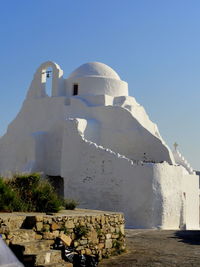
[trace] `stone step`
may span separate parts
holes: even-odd
[[[35,232],[33,230],[25,229],[20,229],[12,231],[9,234],[8,239],[10,239],[11,243],[14,244],[18,244],[20,243],[34,241],[35,239]]]
[[[35,266],[39,266],[43,265],[54,264],[52,263],[58,264],[63,262],[61,254],[61,251],[59,250],[48,250],[46,251],[41,251],[41,252],[36,254],[35,257]]]
[[[13,251],[15,254],[26,255],[37,254],[37,253],[42,251],[46,251],[50,249],[50,246],[54,244],[54,240],[34,240],[34,241],[18,243],[19,244],[13,244],[10,246]]]
[[[39,267],[73,267],[73,264],[68,262],[63,261],[62,263],[56,263],[44,265],[36,266]]]
[[[60,250],[48,250],[46,251],[42,251],[36,254],[28,255],[23,255],[23,259],[21,261],[24,265],[26,267],[33,267],[38,266],[36,267],[42,266],[46,266],[55,264],[55,266],[58,266],[58,264],[65,263],[62,259]]]

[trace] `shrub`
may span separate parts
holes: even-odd
[[[0,210],[11,211],[28,211],[49,212],[56,212],[60,210],[62,204],[62,200],[59,197],[55,192],[53,187],[46,179],[42,179],[40,175],[36,173],[37,174],[23,175],[16,175],[10,180],[5,181],[1,178],[0,185]]]
[[[76,200],[70,199],[65,199],[64,202],[64,208],[67,210],[74,210],[79,204]]]
[[[37,188],[39,186],[40,180],[41,178],[39,174],[35,173],[34,174],[24,175],[15,175],[8,183],[19,196],[24,203],[26,203],[26,210],[29,211],[34,211],[35,209],[35,203],[33,203],[33,193]]]
[[[13,191],[11,187],[1,178],[0,179],[0,211],[4,211],[9,212],[22,210],[22,212],[25,208],[25,204],[24,206],[23,203],[16,193],[17,192]]]
[[[51,184],[46,180],[41,180],[36,189],[34,189],[33,194],[33,202],[35,205],[36,211],[45,212],[57,212],[59,211],[62,204],[62,200],[59,197],[55,192]]]

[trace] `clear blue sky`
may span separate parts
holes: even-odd
[[[0,108],[0,136],[4,133],[8,125],[19,111],[36,68],[43,62],[47,60],[52,60],[60,64],[66,76],[77,67],[83,63],[91,61],[98,61],[106,63],[116,70],[123,80],[128,81],[130,94],[135,97],[138,102],[144,106],[151,119],[157,123],[162,136],[170,147],[177,141],[181,152],[194,168],[200,169],[200,140],[199,136],[200,128],[199,120],[200,108],[200,1],[190,0],[98,0],[0,0],[0,7],[0,92],[1,103]]]

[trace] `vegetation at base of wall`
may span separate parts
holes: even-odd
[[[37,189],[36,187],[33,193],[33,203],[35,203],[35,211],[42,212],[56,212],[60,210],[61,209],[62,201],[54,191],[54,190],[52,186],[47,180],[44,180],[38,184]]]
[[[18,211],[26,209],[26,206],[22,201],[14,190],[7,184],[3,178],[0,178],[0,211],[8,212],[17,211]]]
[[[36,203],[37,202],[33,201],[34,197],[34,193],[40,183],[42,183],[40,175],[36,173],[28,175],[17,175],[17,174],[11,179],[7,180],[7,185],[11,187],[18,196],[26,205],[25,209],[21,211],[36,211]]]
[[[65,199],[63,205],[66,210],[74,210],[79,204],[76,200],[70,199]]]
[[[57,212],[61,209],[63,205],[70,208],[70,209],[74,209],[78,204],[75,200],[64,200],[59,197],[56,193],[53,187],[50,182],[42,178],[40,174],[34,173],[35,174],[21,175],[16,175],[11,179],[6,179],[0,178],[0,211],[8,212],[17,211],[25,211],[32,212],[30,211],[43,212]]]

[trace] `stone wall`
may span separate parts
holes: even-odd
[[[34,231],[36,240],[55,240],[58,236],[65,240],[68,245],[74,247],[76,251],[82,254],[93,255],[99,255],[100,258],[119,253],[125,249],[124,228],[124,216],[120,213],[105,213],[101,212],[93,213],[83,213],[68,214],[56,214],[52,215],[40,214],[25,215],[21,214],[15,214],[0,216],[0,232],[6,243],[11,245],[13,241],[20,243],[26,242],[26,239],[24,235],[20,236],[18,229],[31,229]]]

